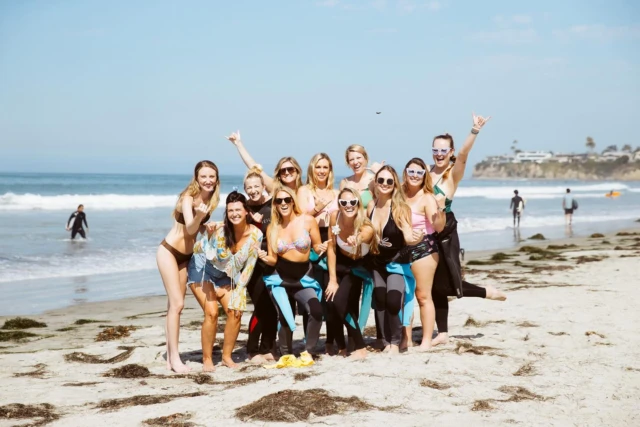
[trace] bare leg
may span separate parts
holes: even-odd
[[[222,364],[230,368],[236,368],[237,364],[232,360],[232,355],[239,332],[240,332],[242,312],[238,312],[233,310],[227,310],[231,295],[230,289],[218,288],[217,293],[218,298],[224,309],[227,314],[227,318],[224,333],[224,339],[222,353]]]
[[[186,265],[179,268],[173,255],[165,248],[160,246],[157,251],[157,265],[163,281],[168,298],[168,305],[165,330],[166,332],[166,339],[168,368],[178,373],[185,373],[191,370],[181,361],[179,351],[179,340],[180,318],[184,305],[186,290]]]
[[[201,330],[201,338],[203,357],[203,372],[211,372],[215,371],[212,354],[216,336],[218,317],[218,305],[216,293],[213,284],[209,282],[205,282],[202,286],[195,284],[191,284],[191,289],[196,299],[204,311],[204,318]]]
[[[432,288],[434,275],[438,264],[439,258],[438,254],[433,254],[413,262],[411,266],[412,271],[416,279],[416,297],[418,301],[420,312],[420,317],[423,330],[423,335],[420,350],[426,351],[431,349],[432,345],[432,339],[435,323],[435,309],[432,297]]]

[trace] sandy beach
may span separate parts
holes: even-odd
[[[313,367],[270,370],[243,362],[236,371],[219,365],[212,375],[201,375],[200,324],[203,314],[190,292],[182,319],[181,356],[192,369],[192,375],[173,375],[165,369],[164,324],[165,297],[148,297],[82,304],[25,317],[47,324],[43,327],[0,330],[0,425],[103,426],[170,425],[307,425],[430,425],[560,425],[638,425],[637,403],[640,396],[639,278],[640,227],[596,238],[576,238],[557,241],[528,240],[498,256],[495,251],[467,253],[466,278],[473,283],[497,285],[509,295],[506,303],[467,298],[451,302],[450,342],[427,353],[408,352],[395,357],[372,351],[365,361],[355,362],[324,355]],[[245,361],[246,328],[249,316],[246,312],[234,355],[237,361]],[[221,332],[213,355],[220,362]],[[414,341],[422,335],[418,324],[414,330]],[[295,338],[301,339],[302,331],[298,327]],[[14,317],[0,317],[0,324]]]

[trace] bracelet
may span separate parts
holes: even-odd
[[[477,129],[474,127],[472,127],[471,133],[476,135],[479,134],[479,129]]]

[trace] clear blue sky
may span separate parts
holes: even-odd
[[[549,149],[557,151],[583,151],[586,136],[593,136],[599,149],[610,144],[637,144],[640,97],[640,7],[635,0],[494,1],[328,0],[252,1],[0,1],[0,171],[43,171],[189,173],[196,161],[207,157],[219,164],[223,173],[242,172],[236,150],[222,137],[239,128],[248,149],[269,170],[280,156],[294,155],[304,167],[315,152],[327,151],[341,173],[346,171],[342,155],[348,143],[365,144],[373,158],[401,166],[412,156],[428,157],[432,136],[449,131],[460,144],[470,128],[472,111],[493,117],[476,143],[471,161],[507,151],[515,138],[522,149]]]

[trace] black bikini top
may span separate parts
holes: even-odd
[[[184,225],[186,224],[185,222],[183,213],[177,211],[177,210],[175,211],[174,212],[174,217],[177,222]],[[207,222],[210,218],[211,214],[209,213],[201,220],[201,224],[203,224]],[[195,216],[195,209],[192,208],[192,211]]]

